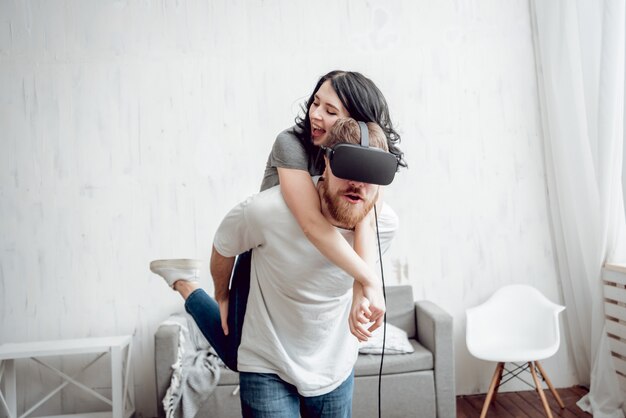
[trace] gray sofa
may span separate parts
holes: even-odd
[[[387,321],[406,331],[415,350],[409,354],[385,355],[382,378],[382,417],[456,417],[452,317],[435,304],[427,301],[413,302],[411,286],[387,286]],[[353,416],[357,418],[378,417],[378,376],[380,365],[380,355],[360,354],[355,367],[355,381],[353,401]],[[155,351],[158,409],[160,417],[165,416],[161,402],[169,385],[172,372],[171,365],[175,363],[180,326],[170,323],[164,323],[159,326],[155,335]],[[196,416],[201,417],[232,418],[241,417],[238,389],[238,374],[227,369],[222,369],[219,384],[209,399]]]

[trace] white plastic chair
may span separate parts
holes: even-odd
[[[498,388],[512,378],[517,377],[524,381],[519,375],[525,370],[530,369],[535,385],[548,417],[553,418],[538,377],[538,371],[561,408],[564,408],[564,404],[538,361],[554,355],[560,346],[560,337],[558,315],[565,307],[553,303],[536,289],[527,285],[509,285],[499,289],[483,304],[467,310],[466,343],[471,354],[479,359],[498,362],[481,413],[481,418],[484,418],[491,403],[495,398]],[[513,363],[517,368],[510,370],[505,368],[505,363]],[[501,382],[505,371],[504,377],[511,375],[505,382]],[[519,365],[514,363],[524,363]]]

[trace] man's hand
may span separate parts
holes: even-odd
[[[228,297],[224,299],[218,301],[219,308],[222,328],[225,335],[229,335],[228,322],[229,301]]]
[[[229,334],[228,326],[229,290],[229,281],[234,267],[235,257],[226,257],[221,255],[213,245],[210,264],[211,274],[213,279],[215,291],[214,295],[215,299],[218,303],[219,307],[222,328],[225,335]]]

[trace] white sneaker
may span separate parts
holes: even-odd
[[[202,265],[202,261],[193,259],[168,259],[164,260],[155,260],[150,263],[150,270],[154,273],[163,277],[169,286],[173,288],[175,282],[179,280],[194,281],[198,281],[200,269]]]

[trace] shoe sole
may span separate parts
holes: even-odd
[[[150,263],[150,270],[154,273],[158,273],[154,270],[165,268],[184,269],[200,269],[202,266],[202,261],[193,259],[165,259],[163,260],[155,260]]]

